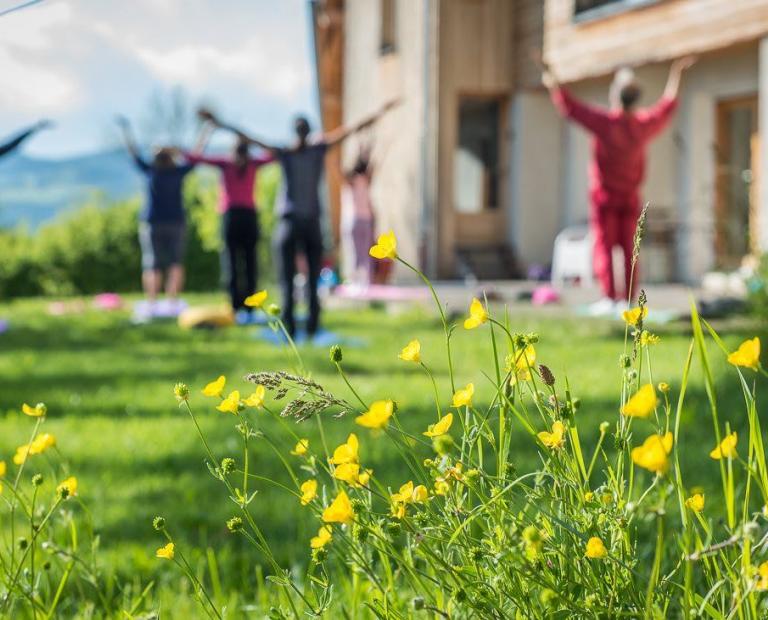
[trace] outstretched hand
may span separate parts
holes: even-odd
[[[218,125],[219,121],[215,114],[214,114],[212,110],[206,107],[200,107],[197,111],[197,115],[199,119],[203,122],[209,122]]]
[[[689,55],[675,60],[672,65],[672,69],[680,73],[689,69],[698,61],[698,57],[694,55]]]
[[[115,121],[118,126],[122,129],[127,129],[130,127],[130,123],[128,119],[128,118],[122,115],[116,115],[115,117]]]

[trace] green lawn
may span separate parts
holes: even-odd
[[[22,402],[46,402],[50,411],[44,429],[55,434],[62,454],[80,482],[80,496],[90,511],[105,554],[105,568],[133,578],[158,578],[162,588],[178,588],[179,576],[152,557],[161,540],[150,524],[154,515],[165,516],[181,547],[216,550],[223,583],[250,593],[257,565],[263,561],[226,530],[225,522],[236,510],[204,467],[204,453],[188,415],[178,408],[171,391],[178,380],[192,387],[192,403],[218,457],[241,455],[233,417],[214,411],[212,402],[199,394],[203,384],[224,373],[232,386],[250,393],[242,377],[250,371],[285,369],[291,362],[285,351],[254,338],[254,328],[183,332],[172,323],[132,327],[126,313],[87,313],[56,318],[45,314],[46,302],[24,300],[0,306],[0,317],[11,319],[11,330],[0,336],[0,458],[9,461],[15,447],[27,440],[32,422],[18,412]],[[396,359],[400,349],[410,338],[419,337],[425,362],[434,370],[446,408],[450,393],[438,316],[417,310],[395,315],[369,309],[326,313],[325,326],[345,336],[364,339],[366,347],[344,349],[344,366],[364,399],[391,398],[397,401],[402,425],[416,434],[435,418],[431,386],[420,368]],[[619,360],[625,332],[619,323],[592,320],[539,318],[533,311],[510,317],[514,331],[541,333],[537,359],[551,367],[562,390],[565,376],[583,404],[578,413],[581,437],[590,455],[601,420],[615,420],[620,382]],[[318,528],[293,498],[261,484],[254,506],[255,516],[286,565],[306,562],[309,538]],[[697,364],[683,415],[683,462],[686,478],[716,492],[718,465],[706,457],[714,436]],[[493,374],[487,327],[472,332],[456,331],[454,356],[458,383],[475,382],[478,402],[488,402],[493,389],[482,373]],[[690,337],[687,325],[683,324],[661,330],[662,341],[654,348],[653,380],[670,382],[675,399]],[[738,429],[745,425],[737,378],[712,345],[713,363],[723,417]],[[397,455],[383,451],[383,444],[361,432],[361,459],[392,485],[400,484],[408,473],[399,470]],[[316,381],[352,400],[329,361],[327,348],[302,348],[306,364]],[[251,457],[258,474],[288,480],[280,463],[263,442],[255,444]],[[530,441],[519,432],[512,454],[516,466],[523,470],[535,455]],[[256,424],[288,452],[292,444],[271,419],[257,414]],[[333,445],[353,429],[352,420],[330,418],[324,424]],[[724,325],[726,342],[733,347],[750,332]],[[299,434],[318,442],[315,423],[307,422],[297,428]]]

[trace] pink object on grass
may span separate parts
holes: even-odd
[[[557,291],[553,287],[546,285],[540,286],[535,289],[532,294],[532,305],[546,305],[560,302],[560,297]]]
[[[97,309],[109,311],[118,310],[123,307],[123,301],[120,295],[115,293],[102,293],[94,296],[92,304]]]

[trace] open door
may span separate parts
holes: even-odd
[[[718,103],[717,117],[715,233],[715,248],[716,266],[720,269],[733,269],[739,266],[744,256],[756,250],[757,206],[756,202],[758,135],[758,98],[754,96],[725,100]]]
[[[482,279],[500,279],[510,277],[514,272],[514,262],[506,242],[505,206],[505,164],[504,139],[506,128],[507,100],[505,96],[485,96],[473,95],[459,97],[456,133],[457,138],[453,153],[453,215],[455,223],[455,249],[459,265],[459,271],[469,272]]]

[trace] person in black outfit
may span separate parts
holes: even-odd
[[[309,315],[306,328],[308,337],[313,337],[318,330],[321,310],[318,295],[318,283],[323,253],[322,216],[321,202],[318,191],[324,168],[324,157],[328,149],[338,144],[351,135],[371,125],[397,103],[393,101],[385,105],[382,109],[350,127],[343,126],[322,134],[316,139],[310,140],[310,122],[303,116],[297,117],[294,122],[295,141],[291,146],[281,147],[270,145],[249,136],[211,115],[207,118],[219,127],[235,132],[241,139],[258,146],[272,153],[282,166],[284,176],[283,193],[278,213],[279,221],[274,237],[274,250],[278,265],[278,273],[282,294],[282,318],[287,331],[293,336],[296,331],[294,312],[294,280],[297,254],[302,252],[307,262],[307,291]]]

